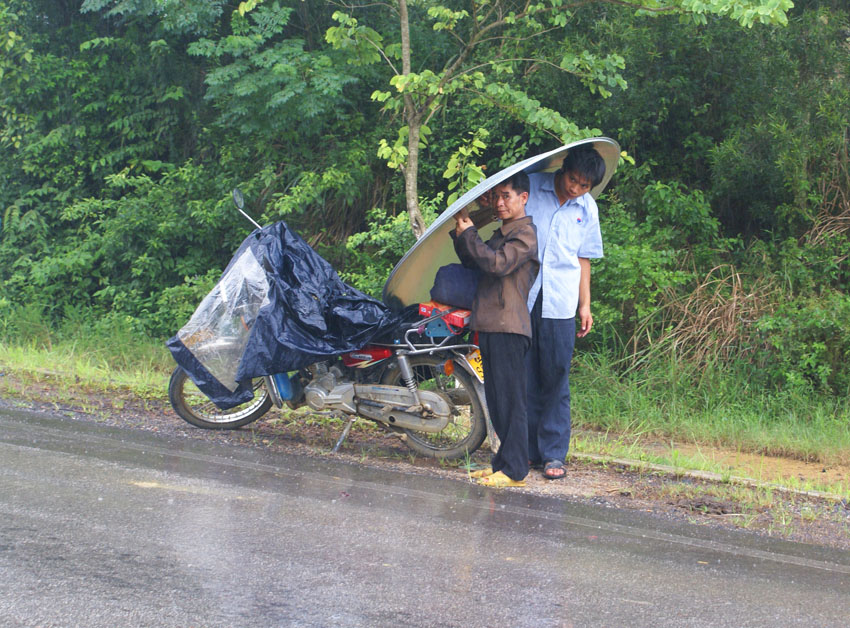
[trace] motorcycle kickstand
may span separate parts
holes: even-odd
[[[342,433],[331,453],[337,453],[345,439],[346,439],[353,424],[356,420],[358,416],[354,415],[349,418],[347,423],[344,428]]]

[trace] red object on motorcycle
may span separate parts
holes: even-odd
[[[374,347],[368,346],[358,350],[343,354],[341,358],[346,367],[355,368],[365,368],[377,362],[391,357],[393,353],[391,349],[380,347]]]
[[[457,328],[463,328],[468,325],[471,315],[471,311],[463,309],[456,309],[446,305],[432,301],[419,304],[419,314],[425,316],[431,316],[443,312],[447,313],[440,318],[448,325]]]

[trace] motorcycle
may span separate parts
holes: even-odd
[[[182,366],[175,368],[169,383],[169,400],[177,415],[194,426],[209,429],[235,429],[258,420],[273,407],[294,409],[308,407],[317,412],[329,412],[347,417],[348,421],[334,449],[338,451],[356,418],[369,420],[397,435],[413,450],[424,456],[443,459],[460,459],[480,448],[489,430],[492,443],[497,440],[489,424],[485,400],[480,353],[468,325],[471,312],[427,301],[405,311],[390,327],[361,347],[322,359],[293,371],[251,378],[249,400],[224,410],[200,389]],[[257,317],[249,313],[250,301],[241,288],[226,296],[222,287],[219,302],[231,304],[229,319],[235,320],[227,333],[210,333],[208,329],[185,334],[182,341],[198,356],[214,355],[219,362],[234,359],[220,356],[242,355],[238,337],[249,335]],[[241,192],[234,190],[234,200],[238,210],[246,216]]]

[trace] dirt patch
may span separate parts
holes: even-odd
[[[97,392],[49,375],[25,382],[12,374],[0,374],[0,406],[31,409],[102,424],[166,434],[187,439],[197,439],[321,458],[331,456],[348,462],[407,473],[434,475],[464,481],[469,479],[463,464],[486,465],[490,455],[483,449],[461,463],[440,462],[415,455],[396,437],[365,421],[357,421],[339,453],[330,453],[344,426],[342,419],[300,411],[271,411],[260,421],[235,431],[213,431],[194,428],[177,417],[165,400],[143,399],[122,391]],[[745,528],[755,533],[846,550],[850,549],[850,504],[843,500],[827,499],[779,491],[769,487],[755,488],[728,482],[716,482],[633,468],[625,464],[571,459],[564,480],[545,480],[538,471],[531,471],[525,488],[506,489],[624,509],[641,510],[666,519],[722,528]]]
[[[764,482],[776,482],[801,486],[815,483],[822,486],[850,486],[850,466],[844,464],[811,462],[795,459],[771,456],[718,448],[708,445],[698,445],[676,442],[642,442],[640,448],[648,453],[670,457],[673,452],[690,460],[704,463],[733,475],[742,476]]]

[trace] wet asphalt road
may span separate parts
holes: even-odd
[[[423,477],[109,427],[29,413],[0,412],[0,626],[196,626],[500,626],[847,626],[850,609],[850,553],[659,521],[649,515],[600,508],[559,500],[483,489],[466,482]]]

